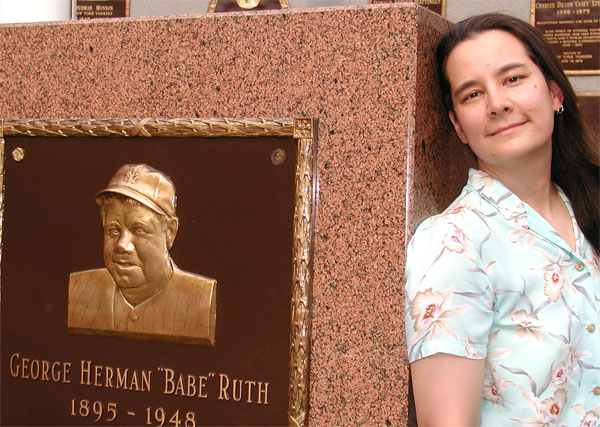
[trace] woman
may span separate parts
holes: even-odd
[[[600,363],[599,172],[597,156],[585,136],[575,95],[558,62],[537,30],[517,19],[499,13],[473,17],[453,26],[438,45],[437,56],[442,97],[459,139],[470,147],[478,159],[478,170],[469,170],[469,179],[461,194],[444,212],[421,223],[407,250],[406,331],[418,424],[423,425],[600,425]]]

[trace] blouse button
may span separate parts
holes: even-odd
[[[132,321],[137,321],[138,319],[138,317],[136,313],[134,313],[136,312],[132,313],[130,317]]]
[[[591,323],[587,325],[587,329],[590,333],[595,331],[596,328],[594,324],[592,323]]]
[[[595,386],[593,389],[593,393],[597,395],[600,395],[600,386]]]
[[[580,262],[577,262],[575,265],[575,269],[578,271],[582,271],[584,268],[584,264]]]

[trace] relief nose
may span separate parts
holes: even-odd
[[[134,246],[131,239],[131,235],[132,234],[127,231],[123,231],[120,236],[116,246],[116,251],[122,253],[133,253],[134,249]]]

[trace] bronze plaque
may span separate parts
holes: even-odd
[[[77,0],[76,9],[76,13],[77,19],[96,19],[105,18],[130,17],[130,0]]]
[[[446,0],[414,0],[414,2],[419,4],[419,5],[428,9],[442,16],[446,17]],[[369,0],[369,4],[376,4],[393,3],[402,2],[406,0]]]
[[[209,13],[218,12],[238,12],[268,10],[289,9],[289,4],[288,0],[209,0],[208,11]]]
[[[580,74],[600,74],[600,1],[595,0],[577,1],[565,1],[531,0],[531,24],[538,28],[542,33],[561,63],[566,73],[571,75]]]
[[[260,121],[239,126],[229,121],[211,123],[189,120],[183,125],[157,121],[63,124],[55,121],[13,124],[4,120],[3,216],[1,274],[2,425],[267,425],[304,424],[306,416],[308,353],[308,309],[314,192],[312,167],[313,123],[309,118],[296,127],[294,139],[288,121],[286,132],[264,131]],[[80,135],[70,138],[40,136],[53,134]]]
[[[417,3],[422,6],[442,16],[446,16],[446,0],[416,0]]]
[[[578,93],[578,99],[582,113],[582,117],[584,122],[588,127],[589,132],[593,139],[592,142],[595,143],[595,151],[600,150],[600,93]]]

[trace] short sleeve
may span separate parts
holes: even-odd
[[[406,284],[405,327],[407,339],[409,362],[438,353],[444,353],[476,359],[486,358],[488,337],[493,321],[493,292],[485,266],[488,262],[477,257],[479,241],[485,238],[477,235],[485,233],[486,228],[479,217],[470,218],[468,214],[455,217],[451,215],[431,218],[419,226],[407,248],[406,271]]]

